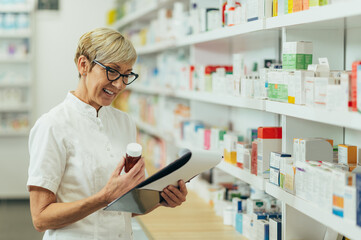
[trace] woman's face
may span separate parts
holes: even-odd
[[[82,73],[82,79],[80,80],[84,82],[80,84],[76,92],[82,100],[94,107],[97,111],[102,106],[107,106],[111,104],[113,100],[117,97],[120,92],[125,89],[126,86],[123,82],[121,76],[118,80],[111,82],[107,79],[106,69],[97,64],[95,64],[91,71],[87,71],[85,77]],[[107,64],[102,64],[116,70],[122,74],[129,74],[132,70],[132,64],[116,63],[111,63]]]

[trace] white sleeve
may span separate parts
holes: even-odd
[[[29,165],[27,186],[38,186],[49,190],[56,194],[64,172],[66,161],[66,149],[59,131],[58,132],[47,116],[42,116],[36,123],[30,132],[29,141],[30,164]]]

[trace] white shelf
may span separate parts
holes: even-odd
[[[112,26],[113,28],[117,30],[135,21],[138,21],[142,19],[142,18],[155,12],[158,10],[158,4],[155,3],[145,7],[138,11],[132,14],[125,16],[119,20],[115,22]]]
[[[303,25],[313,23],[313,24],[318,23],[312,28],[319,27],[319,23],[323,24],[322,26],[328,26],[328,28],[333,27],[331,24],[324,24],[321,22],[331,21],[337,19],[345,18],[350,17],[361,15],[361,2],[357,0],[349,0],[351,1],[340,2],[324,6],[313,8],[307,10],[281,16],[269,18],[266,19],[265,26],[266,29],[272,29],[284,27],[294,27],[299,25]],[[309,25],[304,27],[310,27]]]
[[[177,45],[178,47],[183,46],[206,42],[217,40],[224,39],[236,36],[253,32],[263,30],[264,28],[264,19],[260,19],[262,20],[258,20],[230,27],[226,27],[220,28],[210,31],[193,35],[187,36],[183,39],[181,39],[177,41]]]
[[[235,107],[247,108],[259,110],[264,110],[265,107],[264,100],[255,99],[251,98],[246,98],[238,96],[223,95],[211,93],[203,92],[197,92],[177,91],[174,95],[175,97],[205,102],[209,103]]]
[[[0,5],[0,13],[30,13],[31,11],[31,7],[29,6],[12,6],[9,4],[7,5]]]
[[[336,216],[331,213],[328,213],[324,210],[312,203],[295,196],[272,184],[268,182],[265,186],[266,192],[276,198],[282,201],[288,205],[296,209],[306,215],[312,218],[326,226],[329,227],[351,239],[360,239],[361,233],[361,228],[353,224],[349,221]]]
[[[133,22],[138,22],[145,19],[148,19],[150,15],[154,14],[160,9],[169,6],[175,2],[175,0],[158,0],[158,1],[154,3],[147,6],[145,6],[140,10],[126,16],[125,16],[114,23],[111,27],[112,27],[117,30]]]
[[[152,86],[145,86],[141,84],[133,84],[130,86],[126,88],[128,89],[137,92],[148,94],[161,95],[167,96],[173,94],[174,96],[174,91],[170,89],[167,89],[163,87],[157,87],[159,88]]]
[[[0,137],[19,137],[28,136],[29,134],[29,130],[20,130],[16,131],[14,130],[11,130],[7,131],[0,131]]]
[[[214,30],[194,35],[190,35],[175,41],[171,44],[167,42],[163,43],[162,42],[144,47],[138,49],[138,55],[143,55],[166,50],[172,48],[186,46],[218,40],[225,39],[262,30],[266,30],[278,29],[283,27],[292,28],[296,27],[313,28],[343,28],[343,22],[338,22],[338,25],[333,21],[345,18],[349,18],[356,16],[361,16],[361,1],[355,0],[351,0],[345,3],[336,3],[325,6],[314,8],[307,10],[281,16],[262,19],[235,26],[219,28]],[[353,23],[346,25],[349,27],[354,27],[354,25],[361,26],[360,19],[355,19]],[[154,10],[149,9],[149,13]]]
[[[22,105],[18,105],[20,106],[0,106],[0,112],[26,112],[30,110],[30,107],[25,105],[26,106]]]
[[[156,88],[151,86],[150,87],[144,86],[139,85],[139,86],[134,85],[134,88],[133,86],[129,88],[130,90],[142,93],[160,95],[192,100],[200,101],[209,103],[222,105],[236,107],[247,108],[259,110],[265,110],[265,101],[263,100],[251,98],[246,98],[238,96],[233,96],[216,94],[212,93],[203,92],[181,91],[173,91],[169,89]]]
[[[0,34],[0,38],[30,38],[31,35],[30,30],[25,30],[21,31],[16,30],[14,31],[1,31]]]
[[[172,141],[172,137],[171,137],[167,134],[166,134],[162,131],[158,129],[158,128],[147,123],[145,123],[138,119],[135,119],[135,122],[137,126],[140,130],[144,131],[149,134],[154,136],[167,142],[171,142]]]
[[[223,161],[215,167],[243,181],[248,183],[253,186],[261,190],[265,190],[265,180],[262,178],[252,174],[249,172],[237,167],[230,164],[224,161]]]
[[[176,41],[174,40],[168,40],[170,41],[165,41],[157,43],[150,45],[143,46],[136,49],[137,55],[143,55],[155,53],[159,52],[176,47]]]
[[[270,112],[308,120],[339,126],[360,130],[361,130],[361,114],[357,112],[353,112],[345,111],[342,112],[338,111],[328,111],[324,109],[314,108],[304,106],[285,103],[270,101],[266,101],[265,108],[267,112]]]

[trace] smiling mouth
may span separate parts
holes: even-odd
[[[103,90],[106,94],[111,96],[115,95],[115,93],[107,89],[103,88]]]

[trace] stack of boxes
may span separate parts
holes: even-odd
[[[283,70],[288,70],[286,71],[270,71],[268,78],[269,85],[268,86],[268,96],[270,100],[293,103],[296,103],[297,98],[297,103],[302,104],[305,98],[303,94],[304,80],[306,76],[313,76],[312,72],[305,71],[312,62],[313,47],[312,42],[306,42],[302,41],[300,42],[287,42],[283,43],[282,66]]]
[[[283,158],[291,158],[291,155],[277,152],[271,152],[270,159],[270,183],[277,185],[275,186],[280,186],[280,176],[281,162],[284,162],[286,160]],[[284,180],[284,178],[282,181],[283,184]],[[283,163],[281,164],[284,165]]]

